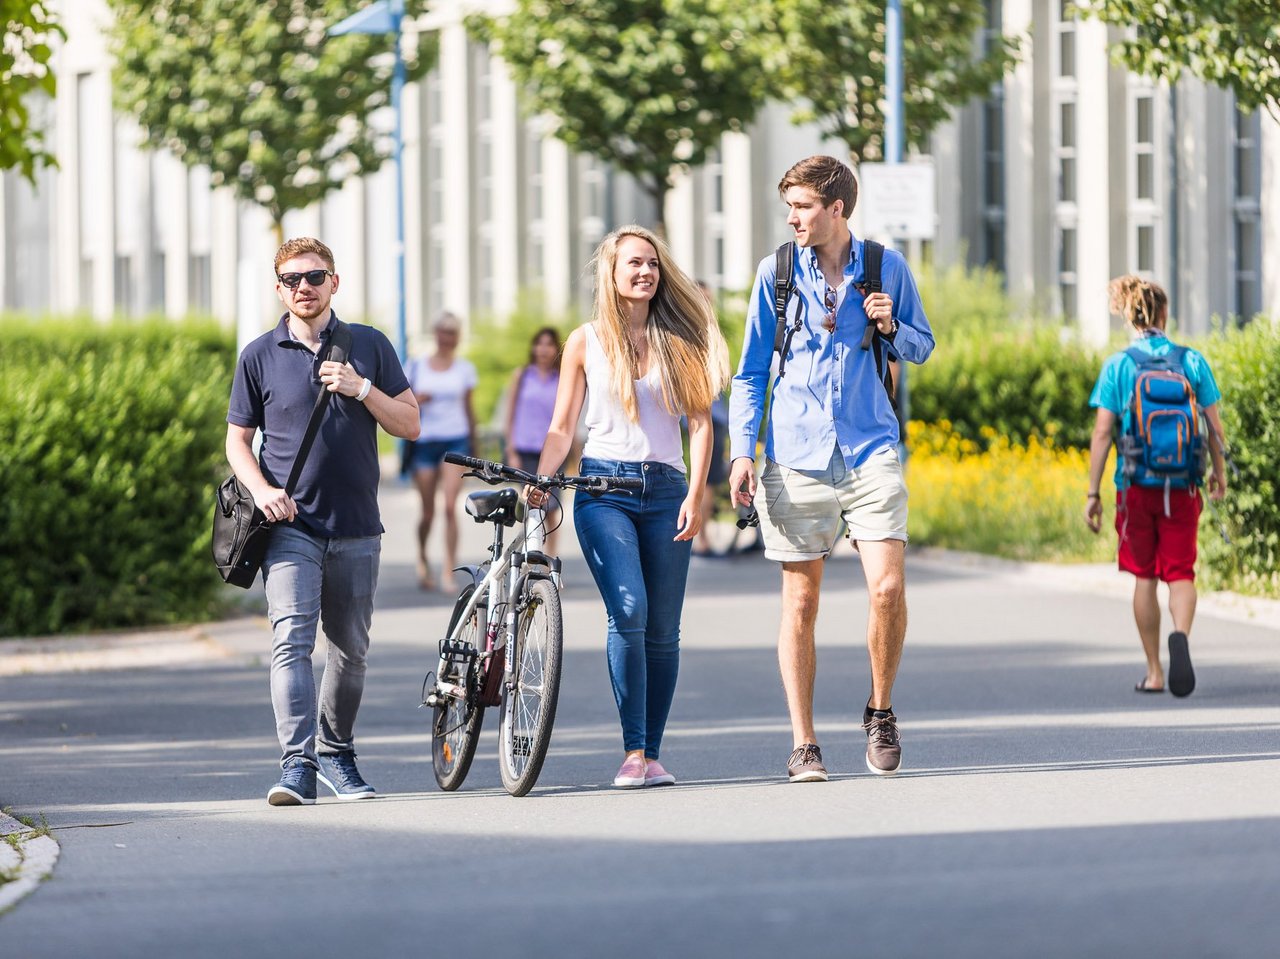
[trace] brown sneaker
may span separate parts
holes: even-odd
[[[822,762],[820,749],[816,744],[805,743],[793,751],[788,760],[788,772],[789,782],[795,783],[806,782],[822,782],[828,780],[828,773]]]
[[[900,735],[896,723],[896,717],[891,709],[887,711],[876,710],[865,714],[863,728],[867,731],[868,741],[866,753],[866,766],[872,773],[882,776],[891,776],[899,770],[901,763]]]

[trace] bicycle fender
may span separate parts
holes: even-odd
[[[473,584],[477,586],[482,582],[485,576],[485,572],[480,566],[472,565],[459,566],[454,568],[454,572],[464,572],[471,576]]]

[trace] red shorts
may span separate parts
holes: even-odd
[[[1197,488],[1169,490],[1169,515],[1165,516],[1165,489],[1131,486],[1126,493],[1117,493],[1116,526],[1119,537],[1119,568],[1140,578],[1171,582],[1179,580],[1194,580],[1194,567],[1197,556],[1197,531],[1202,502]]]

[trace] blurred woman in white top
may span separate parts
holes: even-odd
[[[438,491],[442,500],[445,528],[441,589],[451,591],[453,587],[453,569],[457,565],[458,523],[457,504],[464,468],[442,462],[444,454],[449,451],[473,456],[475,445],[475,418],[472,406],[472,393],[477,383],[477,373],[471,362],[456,355],[461,333],[461,323],[455,315],[445,312],[433,325],[435,348],[434,354],[416,357],[407,364],[406,375],[419,403],[420,415],[420,435],[414,447],[410,470],[421,499],[421,517],[417,529],[418,543],[417,575],[420,588],[431,590],[436,584],[427,555],[427,541],[433,525]]]
[[[643,490],[574,496],[574,524],[586,560],[604,600],[608,617],[607,651],[609,670],[623,730],[624,761],[613,782],[623,788],[672,784],[676,780],[659,762],[661,741],[677,680],[681,615],[692,540],[701,525],[700,507],[712,445],[711,404],[729,380],[728,351],[708,302],[694,283],[675,265],[663,241],[643,227],[626,226],[605,237],[596,253],[594,321],[573,331],[565,345],[554,413],[537,472],[546,474],[560,465],[569,451],[584,402],[587,436],[580,468],[584,475],[628,475],[644,479]],[[688,470],[683,457],[680,415],[688,417],[690,448]],[[540,506],[546,495],[531,489],[530,501]]]

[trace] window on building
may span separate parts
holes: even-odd
[[[1154,200],[1156,195],[1155,176],[1155,152],[1153,110],[1153,97],[1149,95],[1140,95],[1135,100],[1134,144],[1135,167],[1134,182],[1134,195],[1138,200]]]
[[[1077,313],[1077,231],[1073,226],[1061,228],[1058,233],[1059,298],[1063,323],[1071,323],[1075,321]]]
[[[1006,268],[1004,234],[1005,224],[1004,104],[1004,89],[1002,81],[992,85],[989,96],[983,106],[982,118],[983,130],[982,181],[983,187],[982,262],[1004,274]],[[1002,0],[986,0],[987,25],[984,31],[984,47],[989,51],[1000,38],[1002,30]]]
[[[1155,231],[1152,225],[1139,225],[1136,231],[1136,268],[1139,273],[1155,273]]]

